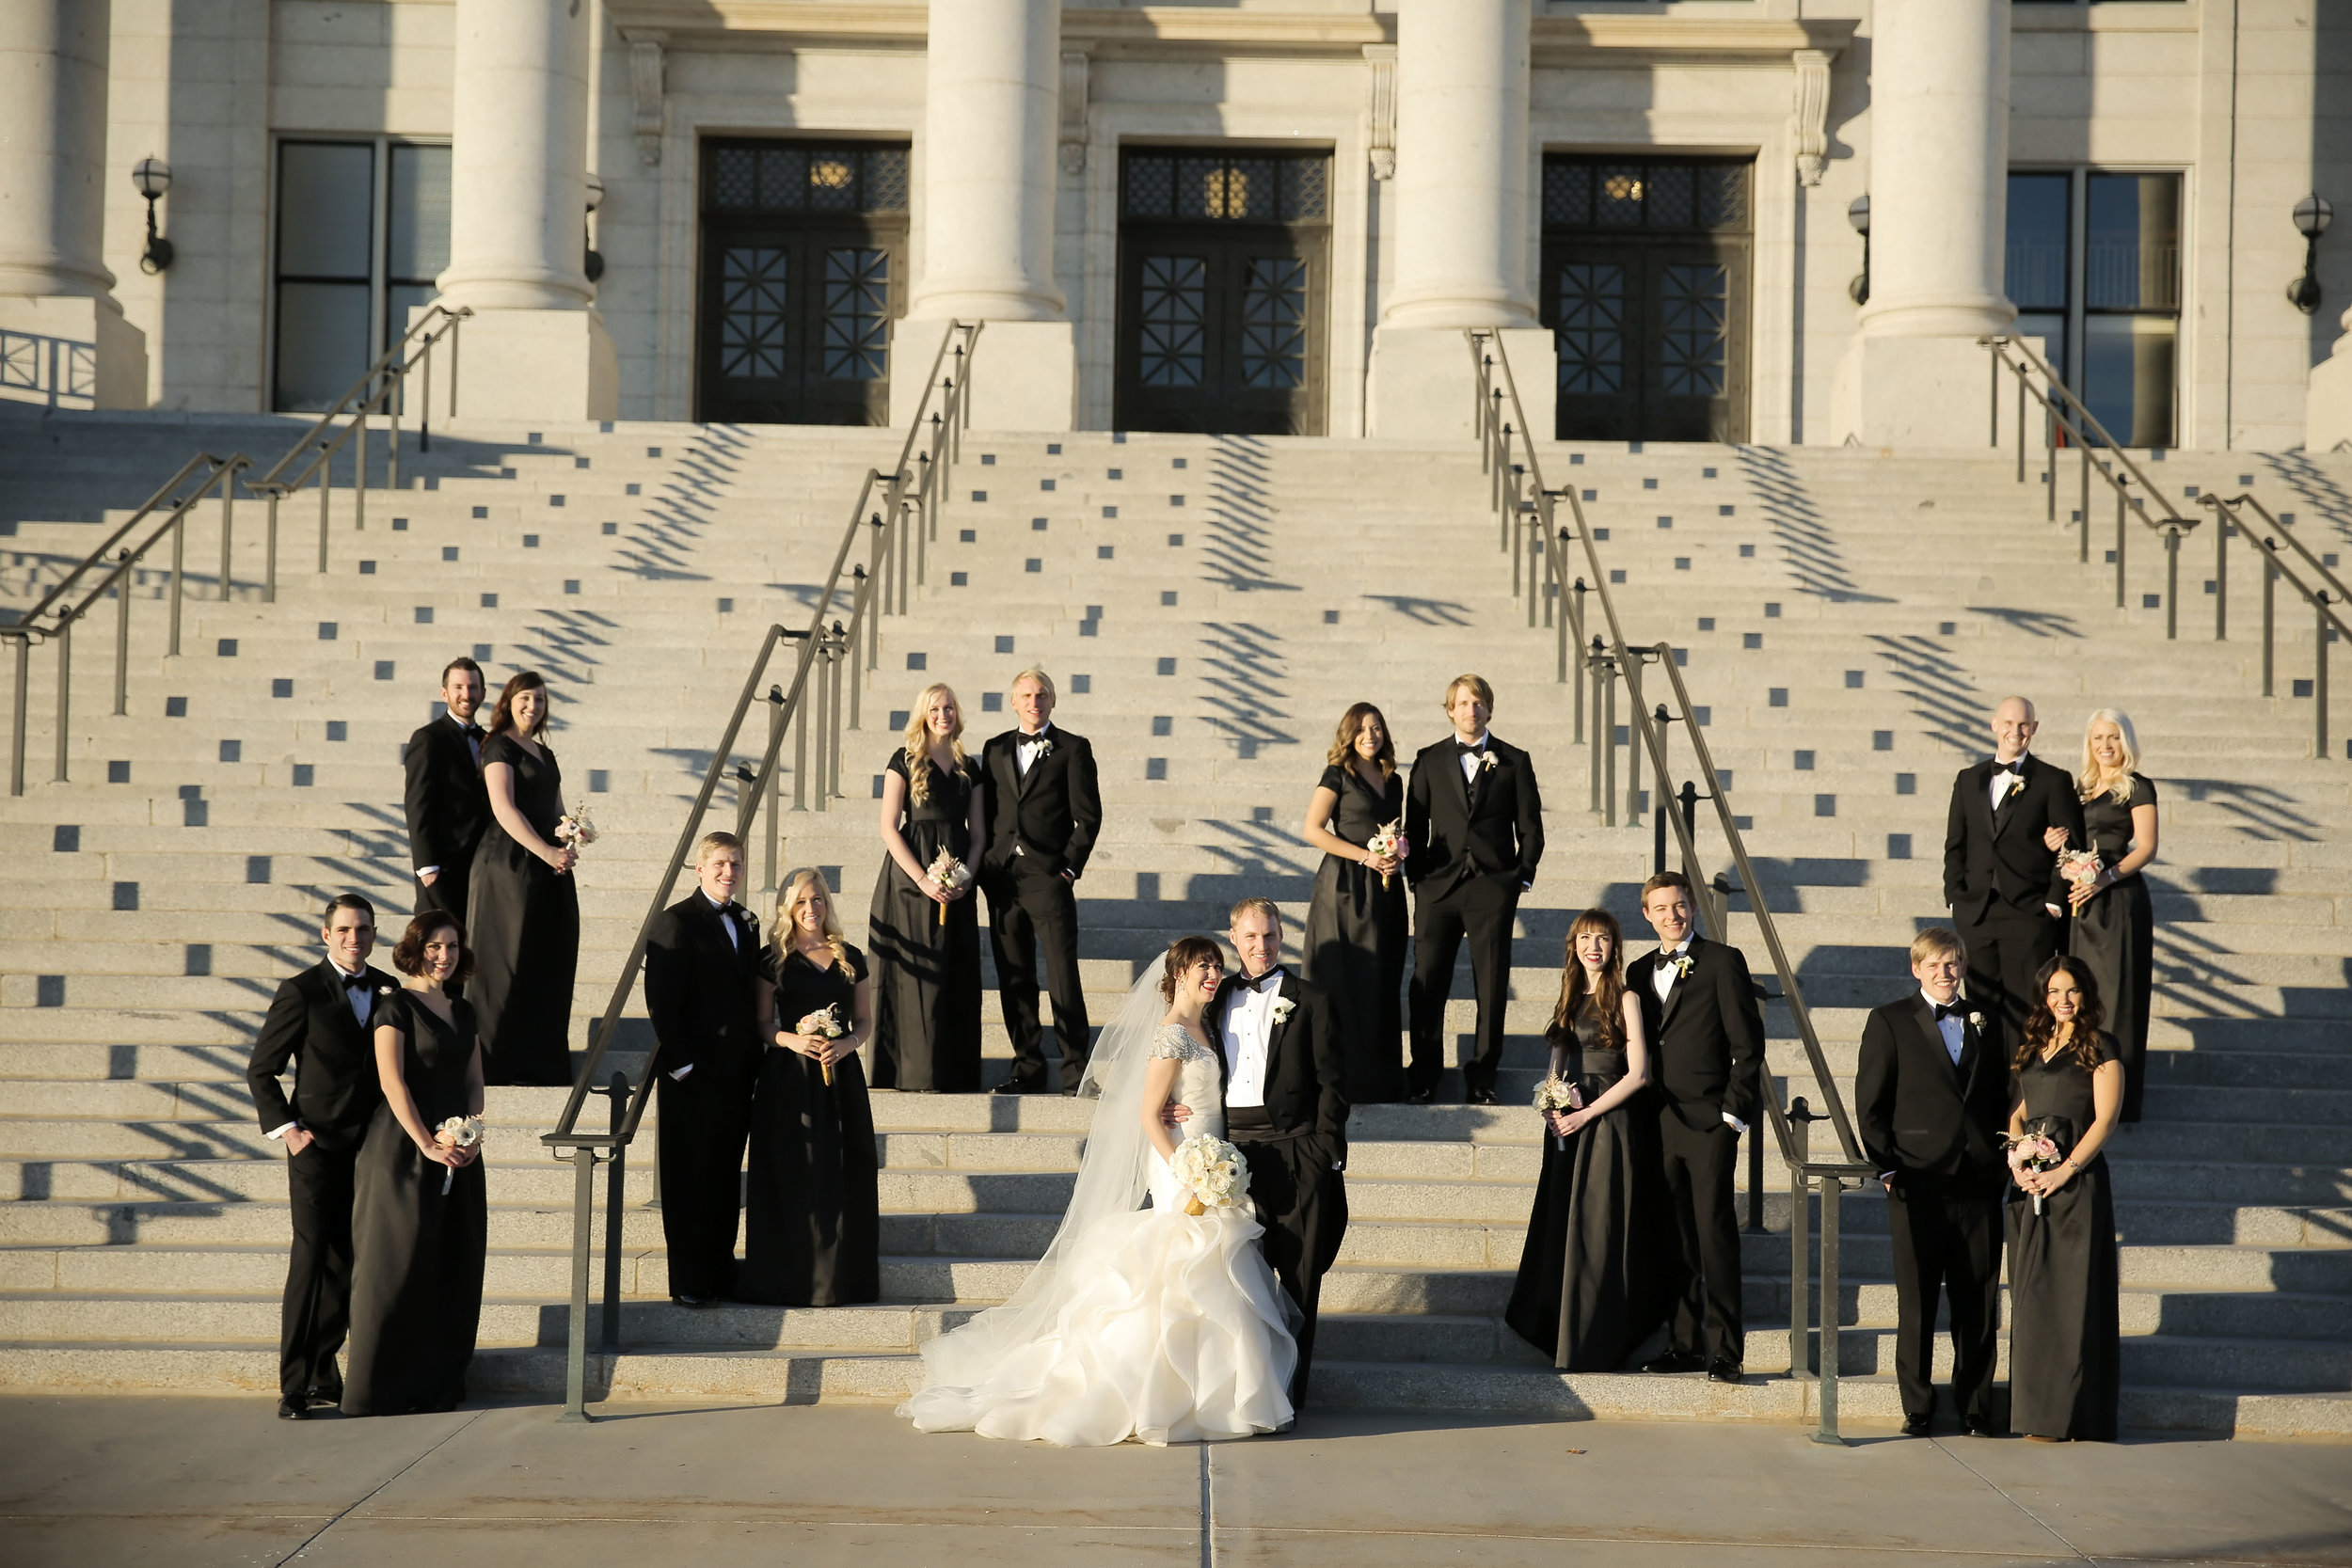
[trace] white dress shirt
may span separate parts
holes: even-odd
[[[2029,753],[2023,753],[2011,763],[2004,763],[1997,757],[1994,759],[1994,769],[1989,787],[1991,805],[1996,812],[2008,794],[2023,786],[2023,766]],[[2014,776],[2003,770],[2012,765],[2021,770]]]
[[[1952,1064],[1957,1067],[1963,1050],[1965,1026],[1962,1013],[1955,1012],[1936,1020],[1936,1025]],[[1931,1010],[1942,1006],[1923,990],[1919,994]]]
[[[1017,735],[1014,747],[1016,769],[1019,776],[1025,778],[1050,738],[1051,727],[1050,722],[1034,734],[1023,733]]]
[[[1230,997],[1220,1023],[1219,1041],[1229,1069],[1225,1100],[1228,1107],[1263,1107],[1264,1083],[1275,1004],[1279,996],[1282,969],[1279,965],[1254,980],[1245,975]]]
[[[1482,733],[1471,745],[1475,746],[1475,751],[1458,753],[1457,757],[1466,784],[1474,784],[1478,770],[1484,766],[1490,736],[1488,733]],[[1458,733],[1454,738],[1459,743]]]

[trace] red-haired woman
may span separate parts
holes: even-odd
[[[1511,1327],[1536,1348],[1552,1354],[1557,1369],[1581,1371],[1614,1371],[1648,1336],[1661,1318],[1651,1247],[1659,1220],[1648,1187],[1659,1158],[1643,1142],[1652,1119],[1632,1114],[1630,1104],[1648,1079],[1648,1055],[1639,998],[1628,992],[1623,978],[1621,928],[1607,911],[1591,908],[1571,925],[1560,1001],[1546,1035],[1551,1045],[1550,1076],[1577,1086],[1581,1107],[1544,1112],[1543,1163],[1518,1278],[1505,1316]]]

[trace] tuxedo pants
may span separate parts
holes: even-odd
[[[1409,1002],[1411,1057],[1406,1077],[1415,1091],[1435,1089],[1446,1066],[1445,1010],[1459,948],[1468,941],[1477,1011],[1472,1053],[1462,1064],[1466,1088],[1472,1091],[1493,1087],[1503,1051],[1511,964],[1511,947],[1520,887],[1513,878],[1476,874],[1445,892],[1417,896],[1414,927],[1415,958]]]
[[[1059,875],[1026,871],[1016,864],[992,874],[984,889],[989,900],[991,945],[996,970],[1002,1015],[1014,1050],[1013,1080],[1042,1085],[1047,1074],[1040,1018],[1037,953],[1041,947],[1061,1055],[1063,1090],[1073,1092],[1089,1053],[1090,1034],[1078,967],[1076,913],[1073,884]]]
[[[1741,1264],[1733,1183],[1740,1135],[1721,1120],[1707,1129],[1692,1129],[1671,1106],[1660,1112],[1661,1152],[1677,1244],[1666,1256],[1666,1284],[1671,1314],[1671,1348],[1740,1363],[1744,1359]]]
[[[1241,1126],[1229,1126],[1229,1133],[1249,1165],[1251,1200],[1265,1232],[1261,1243],[1267,1262],[1303,1316],[1296,1334],[1297,1360],[1288,1393],[1295,1411],[1304,1410],[1309,1386],[1322,1278],[1339,1253],[1349,1219],[1343,1177],[1314,1150],[1318,1140]]]
[[[313,1389],[340,1398],[342,1381],[336,1358],[348,1332],[354,1257],[353,1212],[359,1139],[347,1148],[328,1148],[315,1139],[301,1152],[287,1159],[292,1241],[281,1314],[280,1387],[284,1400],[302,1404]]]
[[[453,856],[441,865],[432,885],[419,884],[415,913],[432,910],[448,913],[457,920],[463,930],[468,916],[471,855],[461,858]]]
[[[757,1057],[732,1053],[701,1060],[684,1081],[659,1072],[659,1169],[671,1293],[716,1299],[730,1294],[735,1283],[737,1242],[742,1205],[742,1175]]]
[[[2022,1039],[2025,1021],[2034,1003],[2034,980],[2042,966],[2058,952],[2065,930],[2065,921],[2045,915],[2005,918],[1992,923],[1963,926],[1958,930],[1967,946],[1969,997],[1990,1011],[1996,1009],[2005,1025],[2005,1039]]]
[[[1999,1269],[2005,1223],[1998,1196],[1954,1196],[1899,1174],[1888,1202],[1899,1316],[1896,1370],[1905,1417],[1931,1416],[1935,1402],[1932,1369],[1939,1291],[1948,1299],[1950,1335],[1954,1352],[1952,1388],[1955,1406],[1961,1417],[1992,1425],[1998,1332]]]

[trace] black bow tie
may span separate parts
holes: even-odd
[[[485,737],[485,732],[481,726],[469,722],[463,726],[465,735],[471,740],[479,742]]]
[[[1465,743],[1457,740],[1454,743],[1456,755],[1481,755],[1484,751],[1484,743]]]
[[[373,979],[364,973],[356,975],[338,973],[343,986],[348,990],[369,990],[373,989]]]
[[[1948,1004],[1931,1004],[1934,1021],[1939,1023],[1947,1018],[1961,1015],[1964,1012],[1965,1004],[1958,999]]]
[[[1040,732],[1034,735],[1023,735],[1018,737],[1017,744],[1025,747],[1043,744],[1048,737],[1045,732]]]
[[[1995,776],[2006,774],[2022,782],[2023,758],[2015,762],[2006,763],[1994,762],[1994,770]]]
[[[1279,988],[1283,971],[1278,966],[1263,974],[1253,978],[1245,977],[1245,982],[1252,990],[1262,993],[1270,989]]]

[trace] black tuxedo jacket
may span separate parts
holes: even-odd
[[[324,960],[280,982],[248,1063],[247,1083],[264,1132],[294,1121],[330,1149],[357,1149],[382,1098],[372,1029],[355,1019],[339,972]],[[375,992],[370,1018],[377,1017],[398,982],[372,966],[365,972]],[[278,1078],[293,1062],[295,1089],[290,1101]]]
[[[1279,995],[1294,1004],[1287,1017],[1270,1029],[1264,1084],[1264,1110],[1276,1131],[1298,1133],[1324,1167],[1342,1168],[1346,1157],[1345,1128],[1349,1108],[1343,1087],[1343,1067],[1333,1014],[1325,992],[1285,969]],[[1222,1047],[1222,1026],[1229,1000],[1244,981],[1230,975],[1203,1013],[1203,1026],[1218,1052],[1220,1082],[1230,1081],[1232,1065]]]
[[[755,1006],[761,937],[755,914],[732,903],[723,915],[698,888],[660,912],[649,931],[644,964],[644,994],[657,1042],[657,1065],[665,1073],[707,1060],[755,1058],[764,1043]],[[734,924],[737,940],[732,945],[722,920]]]
[[[1738,948],[1693,935],[1687,953],[1692,964],[1688,974],[1678,976],[1662,1003],[1656,993],[1655,975],[1662,952],[1654,951],[1629,965],[1627,984],[1640,999],[1649,1048],[1652,1079],[1663,1101],[1688,1127],[1702,1131],[1720,1125],[1725,1113],[1753,1128],[1760,1112],[1764,1035],[1759,1006],[1743,955]]]
[[[405,749],[405,811],[413,868],[469,865],[491,818],[486,789],[463,729],[444,713],[414,732]]]
[[[1526,752],[1488,734],[1486,750],[1496,759],[1491,767],[1482,766],[1473,781],[1465,781],[1453,736],[1422,750],[1414,759],[1406,799],[1406,828],[1411,851],[1405,868],[1410,884],[1442,895],[1474,875],[1507,877],[1517,883],[1532,883],[1544,849],[1540,799],[1532,761]]]
[[[2043,843],[2044,829],[2054,825],[2065,828],[2074,849],[2088,847],[2082,810],[2071,774],[2028,753],[2021,772],[2022,785],[2008,792],[1997,814],[1991,806],[1991,758],[1959,771],[1953,787],[1945,850],[1945,895],[1957,920],[1965,925],[2017,924],[2048,918],[2044,905],[2068,909],[2068,885],[2058,868],[2058,855]]]
[[[1936,1188],[1994,1196],[2006,1175],[1999,1141],[2009,1114],[2009,1073],[1995,1013],[1978,1013],[1985,1025],[1963,1022],[1962,1057],[1954,1065],[1926,999],[1916,992],[1871,1010],[1862,1034],[1856,1079],[1856,1130],[1867,1156],[1881,1170]]]
[[[985,792],[989,842],[982,867],[1003,871],[1017,864],[1048,875],[1081,875],[1100,832],[1103,815],[1095,762],[1088,740],[1053,724],[1048,753],[1035,761],[1025,778],[1017,768],[1014,747],[1021,732],[1009,730],[989,739],[982,752],[981,784]]]

